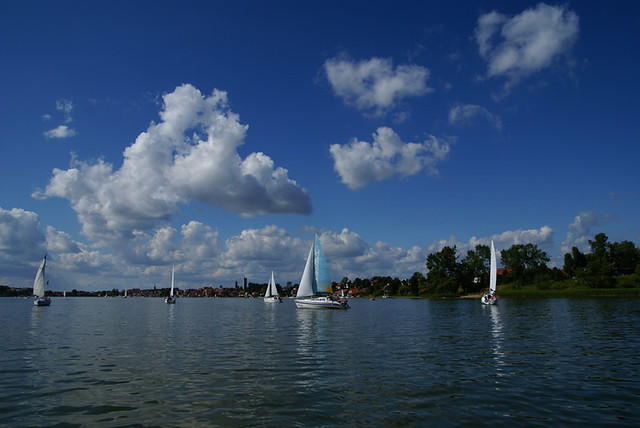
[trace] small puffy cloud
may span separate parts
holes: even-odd
[[[346,104],[366,112],[371,112],[376,115],[381,115],[394,108],[404,97],[421,96],[433,90],[426,85],[430,70],[416,65],[399,65],[394,69],[392,61],[388,59],[376,58],[360,61],[355,61],[345,56],[329,59],[324,64],[325,73],[335,95],[343,99]]]
[[[59,126],[50,130],[44,132],[45,137],[50,138],[66,138],[75,136],[77,134],[75,130],[65,125],[59,125]]]
[[[475,39],[478,45],[480,55],[487,61],[487,77],[506,77],[508,81],[506,89],[516,84],[521,80],[549,66],[558,58],[569,51],[577,39],[579,31],[579,17],[565,6],[551,6],[544,3],[539,4],[512,17],[494,11],[480,16],[475,31]]]
[[[72,113],[74,106],[71,100],[65,99],[58,99],[56,102],[56,109],[64,114],[64,119],[65,123],[73,122]]]
[[[586,251],[589,249],[589,245],[588,241],[594,238],[595,234],[592,229],[610,218],[609,215],[599,216],[591,212],[580,212],[569,225],[568,228],[567,235],[561,246],[562,255],[563,254],[570,252],[572,247],[577,247],[582,251]]]
[[[308,193],[293,180],[289,179],[287,170],[276,166],[272,159],[263,153],[252,153],[242,160],[237,148],[245,142],[247,126],[240,123],[238,115],[229,110],[226,92],[216,90],[208,97],[191,85],[184,84],[162,98],[164,102],[159,124],[153,123],[137,137],[134,143],[125,149],[122,166],[115,171],[113,165],[103,160],[85,162],[73,159],[69,170],[55,169],[46,190],[33,196],[44,198],[56,196],[69,200],[81,223],[84,235],[94,240],[114,240],[133,237],[136,231],[150,230],[160,222],[168,220],[178,208],[178,204],[195,200],[246,216],[274,213],[289,213],[306,214],[312,211]]]
[[[460,104],[453,107],[449,112],[449,116],[448,120],[450,124],[468,126],[478,117],[483,118],[486,120],[498,130],[502,130],[502,120],[499,116],[492,113],[482,106],[471,104]]]
[[[361,188],[372,181],[380,181],[395,176],[405,177],[417,174],[420,170],[425,170],[432,175],[438,175],[437,164],[445,159],[450,150],[450,139],[439,139],[433,136],[420,143],[404,143],[392,129],[385,127],[380,127],[373,135],[373,139],[371,143],[355,139],[344,145],[334,144],[330,146],[330,152],[334,161],[334,167],[340,176],[343,183],[353,190]]]
[[[333,257],[349,257],[358,256],[364,253],[367,247],[367,245],[357,233],[349,231],[349,229],[345,228],[339,233],[326,232],[321,234],[320,237],[325,255]]]
[[[44,132],[45,137],[50,138],[55,138],[59,139],[72,137],[78,134],[73,128],[66,125],[59,125],[59,126]],[[67,124],[73,121],[72,112],[73,112],[74,106],[71,100],[61,98],[56,101],[56,110],[63,113],[64,117],[64,123]],[[44,114],[41,118],[45,121],[50,121],[53,117],[49,114]]]

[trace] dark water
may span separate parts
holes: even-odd
[[[577,426],[637,426],[640,422],[640,299],[502,299],[497,307],[482,306],[478,300],[409,300],[403,299],[351,300],[352,310],[328,312],[296,309],[292,299],[279,304],[266,304],[260,299],[180,299],[175,306],[157,298],[57,298],[50,307],[33,307],[29,299],[0,298],[0,425],[7,426],[287,426]]]

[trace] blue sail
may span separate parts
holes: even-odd
[[[315,234],[314,249],[314,268],[315,272],[314,291],[316,293],[332,293],[331,285],[331,281],[329,276],[329,272],[324,254],[319,237]]]

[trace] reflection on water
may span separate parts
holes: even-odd
[[[492,346],[497,376],[503,376],[504,362],[504,353],[502,349],[503,333],[503,326],[500,319],[500,310],[498,305],[488,305],[487,308],[490,312],[492,328],[491,326]]]
[[[0,299],[4,335],[0,345],[0,425],[15,426],[69,425],[104,426],[351,426],[570,425],[634,425],[640,423],[640,367],[636,357],[640,348],[640,305],[636,299],[502,299],[496,307],[465,300],[355,299],[349,311],[298,310],[289,298],[279,305],[266,304],[260,299],[180,299],[176,305],[166,305],[162,299],[56,298],[50,307],[36,308],[28,299]]]

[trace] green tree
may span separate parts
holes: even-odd
[[[610,253],[610,259],[613,265],[614,270],[616,275],[627,275],[635,273],[636,268],[640,262],[640,252],[633,242],[625,240],[619,243],[613,243],[609,245]]]
[[[564,257],[564,262],[563,269],[570,277],[574,277],[578,272],[582,272],[586,267],[587,263],[587,259],[585,255],[578,248],[574,246],[572,249],[571,253],[566,253]]]
[[[586,256],[587,260],[587,264],[584,271],[577,276],[581,283],[591,288],[611,288],[615,287],[615,273],[614,266],[612,262],[611,251],[611,245],[608,240],[608,238],[605,233],[600,233],[595,236],[593,240],[588,240],[591,247],[591,253]]]
[[[422,273],[418,272],[414,272],[412,276],[408,281],[408,290],[411,296],[417,296],[421,294],[421,290],[426,290],[426,279]]]
[[[457,261],[457,253],[456,246],[451,247],[445,246],[440,252],[434,253],[430,253],[427,257],[426,265],[428,272],[426,279],[426,284],[428,292],[433,293],[450,294],[457,293],[459,285],[461,270],[460,264]]]
[[[548,269],[547,264],[550,260],[546,253],[533,244],[530,243],[526,244],[519,244],[513,245],[509,249],[501,251],[501,259],[502,263],[511,273],[511,280],[515,282],[517,286],[527,285],[535,281],[536,276],[547,273]]]
[[[490,263],[490,247],[486,245],[477,245],[474,250],[469,250],[466,257],[462,261],[460,267],[460,275],[462,291],[465,293],[475,292],[488,287]]]

